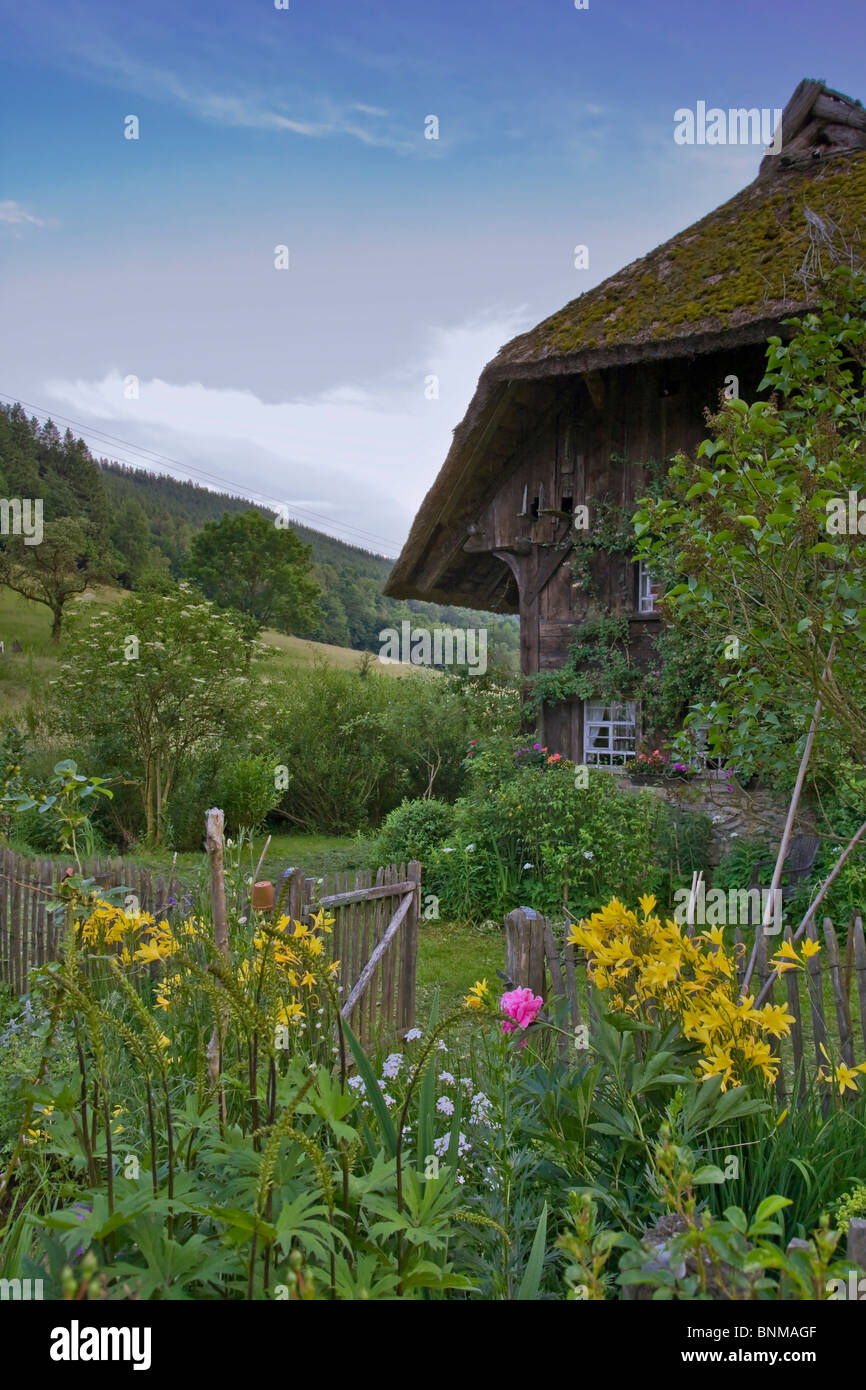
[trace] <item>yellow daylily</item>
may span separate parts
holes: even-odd
[[[483,1007],[489,995],[489,988],[486,978],[481,981],[476,981],[464,998],[464,1007],[476,1009]]]

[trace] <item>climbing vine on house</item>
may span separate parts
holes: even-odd
[[[572,587],[589,596],[595,593],[593,574],[593,561],[599,552],[626,557],[630,556],[634,548],[635,541],[630,512],[608,497],[602,497],[589,502],[589,527],[585,530],[574,528],[571,540],[572,551],[569,560],[572,576]]]
[[[629,619],[604,613],[576,627],[565,666],[557,670],[540,672],[530,680],[529,704],[535,713],[547,705],[569,700],[633,700],[641,704],[644,725],[655,730],[670,729],[679,723],[685,709],[710,697],[716,686],[715,638],[710,638],[705,630],[681,626],[665,628],[653,639],[653,654],[646,669],[634,663],[629,650]]]
[[[644,673],[631,661],[629,650],[629,626],[627,618],[604,613],[593,617],[576,626],[566,665],[558,670],[538,672],[531,680],[531,702],[534,709],[539,711],[542,705],[573,699],[604,698],[635,698]]]
[[[678,726],[689,706],[711,699],[717,690],[717,656],[724,634],[712,626],[671,622],[662,600],[658,606],[666,624],[652,639],[652,654],[638,665],[634,659],[628,618],[605,609],[576,624],[565,665],[557,670],[539,672],[528,680],[528,705],[534,714],[543,706],[571,700],[603,699],[634,700],[641,704],[645,727],[664,731]],[[607,497],[591,503],[592,529],[585,533],[577,532],[571,564],[574,585],[588,595],[593,594],[592,561],[598,552],[631,557],[635,546],[632,513]],[[647,465],[650,480],[647,491],[654,496],[663,491],[666,464]],[[654,570],[662,593],[683,579],[679,572],[667,572],[657,565]]]

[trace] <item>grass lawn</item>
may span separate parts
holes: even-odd
[[[260,874],[262,878],[275,881],[288,867],[300,867],[312,878],[368,866],[369,842],[361,837],[342,837],[317,834],[273,833]],[[167,875],[171,865],[172,852],[163,850],[148,851],[141,849],[126,856],[126,861],[141,865],[156,873]],[[230,860],[237,852],[242,869],[253,871],[256,867],[267,837],[260,832],[252,846],[244,845],[239,851],[227,850]],[[206,858],[202,852],[178,852],[175,873],[183,881],[184,872],[195,874],[206,870]]]
[[[495,973],[505,967],[505,932],[483,931],[463,923],[421,922],[420,926],[417,971],[417,1014],[422,1020],[427,1017],[434,990],[440,990],[440,1016],[457,1007],[468,989],[477,980],[486,978],[493,994],[501,983]]]

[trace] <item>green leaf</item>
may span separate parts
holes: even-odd
[[[528,1262],[516,1297],[518,1301],[533,1301],[537,1300],[543,1266],[546,1244],[548,1208],[545,1201],[533,1241]]]
[[[395,1157],[397,1150],[397,1133],[370,1063],[348,1022],[343,1020],[344,1035],[348,1041],[359,1072],[364,1082],[368,1099],[378,1120],[391,1157]]]
[[[775,1194],[767,1197],[761,1202],[756,1212],[753,1225],[766,1220],[785,1207],[792,1204],[791,1199]]]
[[[705,1165],[696,1171],[693,1177],[693,1183],[697,1185],[704,1184],[719,1184],[725,1182],[725,1173],[718,1167],[714,1165]]]

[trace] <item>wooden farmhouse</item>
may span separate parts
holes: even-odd
[[[815,304],[819,279],[837,262],[860,263],[866,259],[866,115],[862,105],[811,80],[801,83],[783,112],[780,152],[763,156],[756,179],[728,202],[505,346],[486,368],[440,472],[424,501],[386,586],[388,594],[520,615],[523,675],[558,669],[565,663],[575,630],[602,610],[627,618],[635,662],[646,663],[660,622],[652,576],[624,552],[593,551],[591,584],[575,575],[576,520],[600,526],[616,511],[626,517],[652,473],[679,451],[693,449],[706,434],[705,409],[717,409],[722,392],[735,376],[740,396],[753,400],[764,371],[767,336],[786,333],[781,321]],[[639,708],[625,700],[562,701],[542,711],[540,733],[549,748],[582,764],[626,764],[641,736]]]

